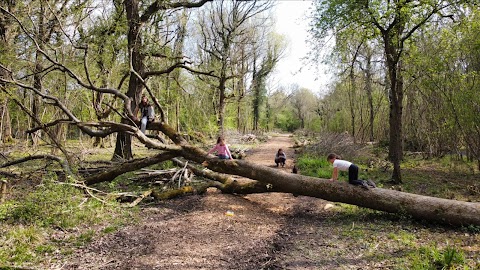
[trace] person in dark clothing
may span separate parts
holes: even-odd
[[[280,166],[278,165],[281,164],[284,168],[286,160],[286,155],[284,151],[280,148],[277,153],[276,152],[275,159],[276,167]]]
[[[147,123],[155,121],[154,120],[154,111],[153,106],[149,103],[148,99],[144,94],[140,103],[138,106],[138,112],[140,112],[141,116],[140,120],[141,122],[141,132],[145,134]]]

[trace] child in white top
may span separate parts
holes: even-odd
[[[361,186],[363,188],[368,189],[369,185],[375,187],[374,181],[367,180],[369,181],[358,180],[358,170],[359,170],[358,166],[348,161],[339,159],[340,157],[333,153],[328,155],[327,161],[333,164],[333,171],[331,181],[334,181],[338,179],[338,171],[348,171],[348,179],[350,184],[357,185]]]

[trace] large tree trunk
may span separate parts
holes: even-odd
[[[218,172],[238,175],[257,180],[267,184],[271,184],[275,190],[279,190],[284,192],[319,198],[335,202],[340,202],[392,213],[400,213],[411,216],[416,219],[458,225],[480,225],[480,203],[475,203],[444,199],[413,194],[378,188],[365,190],[357,186],[342,182],[332,182],[326,179],[322,179],[286,173],[278,170],[240,160],[230,161],[221,161],[217,159],[213,159],[208,162],[208,168]]]
[[[402,132],[402,122],[403,84],[399,70],[396,70],[395,74],[392,77],[392,84],[390,96],[390,115],[389,119],[390,131],[389,154],[390,159],[394,167],[392,177],[393,182],[396,184],[402,183],[400,164],[403,157]]]
[[[370,50],[368,50],[366,67],[365,73],[366,79],[365,85],[367,97],[368,97],[369,111],[369,141],[372,142],[374,141],[374,109],[372,91],[372,75],[371,58],[372,58]]]
[[[224,127],[225,123],[224,122],[225,118],[226,98],[226,92],[225,94],[226,89],[226,85],[225,72],[222,71],[219,85],[218,90],[219,88],[219,100],[218,117],[218,121],[219,133],[222,137],[224,134]]]
[[[351,91],[348,92],[350,109],[351,119],[351,129],[352,127],[351,134],[355,144],[356,141],[355,124],[355,115],[356,117],[355,111],[356,93],[355,75],[354,72],[354,61],[356,61],[356,57],[354,57],[351,64],[349,76],[350,81],[350,85]]]
[[[8,98],[5,98],[4,105],[3,103],[2,109],[2,113],[1,117],[0,140],[3,142],[10,142],[13,140],[12,133],[12,128],[10,114],[8,106]]]
[[[389,101],[390,105],[389,124],[389,158],[394,167],[392,177],[392,181],[397,184],[402,183],[400,165],[400,163],[403,157],[402,134],[402,121],[403,99],[403,83],[401,73],[400,56],[397,52],[394,45],[392,43],[392,38],[385,34],[385,52],[388,71],[390,82]]]
[[[142,76],[145,70],[144,61],[145,56],[141,53],[142,41],[140,33],[140,29],[141,25],[139,15],[139,5],[138,0],[126,0],[124,3],[126,10],[127,18],[129,27],[128,36],[128,45],[132,67],[136,72]],[[128,133],[120,132],[117,136],[116,146],[112,160],[116,160],[121,159],[128,160],[133,158],[132,150],[131,148],[132,138]],[[131,71],[129,82],[129,87],[126,95],[132,99],[131,108],[132,112],[136,112],[136,107],[138,106],[143,88],[143,85],[140,79]],[[128,123],[125,119],[121,123]]]
[[[206,151],[191,145],[171,127],[162,123],[154,122],[150,127],[161,131],[180,147],[181,145],[181,150],[175,150],[175,156],[181,156],[197,163],[207,162],[206,166],[215,172],[241,176],[260,181],[256,184],[246,183],[236,183],[234,188],[221,189],[225,192],[246,193],[250,192],[275,191],[320,198],[331,201],[340,202],[392,213],[400,213],[404,215],[409,215],[416,219],[458,225],[480,225],[480,203],[465,202],[418,195],[378,188],[365,190],[357,186],[342,182],[333,182],[329,180],[286,173],[275,169],[241,160],[227,161],[211,157],[206,157]]]

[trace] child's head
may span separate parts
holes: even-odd
[[[223,145],[224,143],[225,142],[223,137],[221,136],[220,135],[217,139],[217,144],[219,144]]]
[[[333,163],[335,159],[339,158],[338,157],[336,154],[332,153],[330,153],[327,157],[327,161],[331,163]]]
[[[281,147],[279,150],[278,148],[278,153],[282,153],[283,151],[283,149]]]
[[[148,104],[148,99],[146,95],[142,95],[141,100],[142,104]]]

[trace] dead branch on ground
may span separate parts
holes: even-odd
[[[67,162],[61,158],[53,155],[43,154],[39,154],[41,155],[35,155],[29,156],[15,160],[8,162],[5,163],[1,165],[0,164],[0,168],[3,168],[23,163],[29,161],[33,160],[42,159],[50,160],[58,162],[61,166],[63,170],[66,175],[72,177],[74,176]]]

